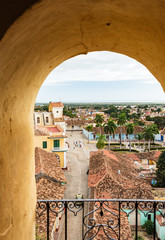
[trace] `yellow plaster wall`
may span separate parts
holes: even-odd
[[[64,152],[56,152],[56,154],[58,154],[60,158],[60,167],[63,168],[64,166]]]
[[[48,107],[48,111],[51,112],[52,112],[52,107],[51,102]]]
[[[43,149],[49,152],[53,150],[52,149],[54,146],[54,140],[60,140],[60,147],[64,147],[65,143],[65,142],[64,138],[58,139],[52,139],[47,136],[34,136],[34,146],[37,147],[43,148],[43,141],[47,141],[47,148],[45,148]]]
[[[0,43],[0,94],[1,98],[0,111],[0,183],[0,202],[1,210],[0,233],[0,240],[35,240],[35,209],[36,197],[34,171],[33,117],[33,108],[37,94],[41,86],[45,79],[52,70],[61,63],[70,58],[80,54],[86,54],[93,51],[101,51],[106,50],[124,54],[133,58],[146,66],[149,70],[158,80],[165,90],[165,46],[164,42],[165,36],[165,4],[164,0],[141,0],[137,1],[127,0],[110,1],[104,0],[94,1],[85,0],[81,1],[73,0],[68,1],[64,0],[59,1],[45,0],[41,0],[29,9],[18,19],[14,22],[3,38]]]

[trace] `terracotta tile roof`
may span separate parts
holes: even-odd
[[[151,191],[151,186],[143,179],[138,178],[139,171],[134,164],[133,160],[132,160],[125,155],[118,153],[110,152],[107,150],[101,150],[91,154],[90,160],[89,171],[88,183],[88,187],[94,187],[96,191],[96,198],[103,198],[107,197],[110,198],[141,199],[146,198],[152,199],[153,197]]]
[[[161,153],[161,151],[157,150],[148,152],[140,153],[136,153],[137,156],[140,160],[145,159],[151,160],[158,161],[159,157]]]
[[[115,153],[107,150],[100,150],[96,152],[91,152],[90,159],[89,168],[88,183],[88,187],[90,187],[91,198],[112,199],[144,199],[153,199],[153,196],[151,192],[151,186],[144,180],[138,178],[139,171],[134,164],[133,160],[130,158],[128,158],[126,154]],[[107,224],[109,219],[111,219],[114,221],[113,225],[117,225],[118,221],[119,207],[118,203],[113,203],[111,202],[103,208],[103,217],[100,216],[100,211],[101,210],[97,211],[97,206],[91,203],[90,206],[90,210],[96,210],[95,214],[89,217],[95,218],[96,224],[102,223]],[[132,238],[131,231],[127,216],[124,212],[120,211],[121,223],[121,239],[127,240]],[[107,238],[102,228],[99,233],[95,238],[96,239],[101,240],[99,239],[106,240]],[[112,239],[117,239],[116,235],[113,231],[106,228],[107,234],[109,234]],[[89,237],[91,237],[98,231],[94,229]],[[118,227],[114,230],[118,233]],[[132,157],[137,157],[133,155]],[[109,211],[105,210],[108,209]]]
[[[143,131],[143,127],[139,126],[136,126],[135,124],[134,129],[134,134],[137,134],[142,132]],[[100,132],[100,131],[99,127],[93,127],[93,133],[95,134],[99,134]],[[124,125],[125,126],[121,126],[122,132],[124,134],[126,134],[126,126]],[[115,132],[116,134],[120,134],[120,127],[118,126]],[[104,129],[104,127],[101,127],[101,134],[105,134]]]
[[[39,179],[38,178],[36,186],[37,188],[37,199],[62,199],[64,195],[65,187],[66,186],[59,184],[61,183],[56,183],[50,180],[43,177]],[[36,226],[37,226],[36,230],[38,237],[42,237],[39,239],[46,239],[47,227],[47,219],[46,210],[40,217],[36,216]],[[50,232],[50,236],[52,231],[56,220],[56,215],[50,211],[49,214],[49,223],[50,229],[49,227]],[[41,209],[40,210],[41,212]]]
[[[56,127],[49,127],[47,128],[49,132],[55,133],[60,132],[61,132],[61,128],[60,130],[59,127],[55,126]]]
[[[51,178],[59,182],[65,182],[66,184],[66,179],[56,157],[54,153],[48,152],[38,147],[36,147],[35,150],[35,175],[37,176],[41,176],[42,174],[46,175]]]
[[[86,123],[86,121],[84,120],[66,120],[67,125],[70,126],[81,125],[85,125]]]
[[[117,217],[119,214],[119,210],[117,209],[118,207],[115,208],[115,206],[109,205],[109,207],[105,206],[110,212],[106,211],[103,208],[103,216],[100,215],[100,211],[95,212],[95,215],[91,217],[94,218],[96,222],[96,224],[104,224],[109,225],[108,222],[110,219],[114,221],[111,226],[114,226],[118,224],[118,220]],[[132,239],[131,236],[131,229],[129,223],[128,218],[124,212],[120,211],[120,227],[121,225],[120,232],[120,236],[122,240],[125,240]],[[114,228],[114,231],[105,227],[106,231],[106,232],[111,238],[112,239],[118,239],[117,234],[116,236],[115,231],[119,236],[119,229],[118,227]],[[107,240],[107,237],[104,232],[102,228],[100,228],[100,230],[98,234],[94,239],[101,240]],[[93,232],[88,237],[88,239],[96,234],[96,233],[98,229],[94,228]],[[93,208],[95,208],[94,205]]]
[[[47,125],[43,127],[42,126],[38,126],[37,129],[34,130],[34,135],[37,136],[49,136],[51,132],[52,133],[56,133],[54,134],[58,133],[62,133],[65,131],[58,125]]]
[[[162,218],[164,218],[160,215],[157,215],[156,218],[160,226],[165,226],[165,221],[163,222],[162,223]]]
[[[49,136],[49,131],[44,127],[37,126],[37,127],[34,131],[34,136]]]
[[[64,122],[64,118],[63,117],[61,118],[54,118],[54,122]]]
[[[165,133],[165,126],[161,132],[162,135],[164,135]]]
[[[63,109],[64,106],[62,102],[50,102],[49,105],[50,103],[52,107],[62,107]]]
[[[36,177],[37,195],[37,199],[62,199],[64,195],[65,188],[66,187],[60,183],[64,182],[66,183],[66,180],[62,170],[54,154],[52,153],[47,152],[40,148],[36,148],[35,151],[35,169]],[[46,233],[47,221],[46,210],[41,217],[36,216],[37,235],[43,239],[47,238],[46,237]],[[56,215],[50,211],[49,215],[50,227],[50,235],[51,233],[56,219]],[[42,211],[42,209],[39,210]]]
[[[74,118],[72,119],[66,120],[66,122],[68,126],[73,125],[73,126],[78,125],[86,125],[94,122],[92,120],[78,119],[76,118],[75,120]]]
[[[134,161],[142,162],[141,161],[141,160],[137,155],[136,153],[129,153],[124,155],[128,156],[127,157]]]

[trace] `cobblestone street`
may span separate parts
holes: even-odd
[[[67,163],[68,169],[64,173],[66,177],[67,181],[67,185],[64,197],[66,199],[75,199],[75,195],[78,194],[83,194],[83,198],[88,198],[88,177],[87,172],[89,164],[89,152],[92,151],[96,151],[96,144],[90,144],[86,143],[87,141],[80,132],[68,132],[68,137],[67,141],[69,144],[69,149],[67,153]],[[82,239],[82,211],[80,211],[76,217],[75,217],[73,213],[68,211],[68,240],[78,240]],[[65,239],[64,230],[65,225],[64,222],[64,217],[63,220],[63,227],[60,240],[64,240]],[[77,146],[75,146],[76,144],[77,142]]]

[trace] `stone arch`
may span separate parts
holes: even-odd
[[[165,4],[163,0],[142,0],[138,1],[124,0],[113,1],[99,0],[94,1],[90,0],[76,1],[78,0],[62,1],[42,0],[33,5],[18,18],[11,26],[3,37],[0,43],[0,90],[1,94],[0,115],[0,124],[1,130],[0,141],[1,145],[0,154],[0,164],[1,168],[0,177],[1,186],[0,187],[1,196],[0,201],[1,210],[0,237],[3,239],[35,239],[34,222],[36,197],[35,192],[34,163],[33,136],[33,121],[32,116],[33,108],[38,91],[43,82],[51,70],[66,60],[74,56],[81,54],[86,54],[92,51],[100,51],[105,50],[125,54],[135,59],[145,65],[161,84],[165,90],[165,71],[164,67],[165,57],[164,53],[165,51],[164,39],[165,31]]]

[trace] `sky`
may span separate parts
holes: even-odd
[[[160,84],[150,72],[141,64],[135,60],[127,56],[121,54],[103,51],[101,52],[93,52],[86,55],[80,55],[66,61],[54,69],[48,76],[41,87],[36,100],[37,103],[44,103],[60,101],[65,103],[70,102],[74,103],[75,102],[161,102],[165,103],[165,94]]]

